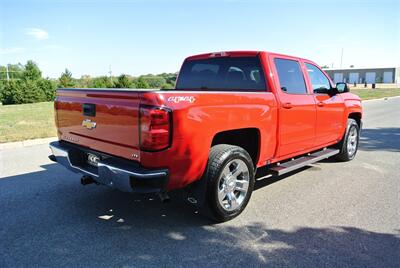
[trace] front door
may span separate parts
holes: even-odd
[[[313,95],[308,93],[301,65],[299,61],[293,58],[284,58],[279,56],[279,58],[274,58],[275,69],[275,73],[278,77],[275,82],[280,84],[277,88],[277,94],[280,103],[279,112],[279,136],[277,157],[282,157],[311,148],[313,145],[315,134],[316,112],[315,101]]]
[[[331,88],[331,83],[327,76],[315,65],[311,63],[305,62],[305,66],[307,70],[309,85],[313,91],[316,104],[316,134],[314,146],[322,146],[335,141],[340,138],[345,123],[343,118],[345,107],[344,101],[339,94],[333,96],[328,94],[328,92]]]

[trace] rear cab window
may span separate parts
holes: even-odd
[[[186,60],[183,65],[179,74],[176,89],[181,90],[197,90],[236,91],[266,91],[266,86],[264,74],[259,58],[260,57],[255,56],[251,57],[219,57],[204,59],[190,60]]]
[[[308,94],[307,89],[304,77],[300,65],[299,61],[289,59],[275,58],[274,60],[275,66],[277,71],[281,90],[286,93],[293,94]]]

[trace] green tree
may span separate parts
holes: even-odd
[[[64,69],[66,70],[62,73],[60,78],[59,79],[60,87],[66,88],[69,87],[73,87],[75,85],[74,81],[72,77],[72,73],[67,69]]]
[[[45,100],[48,101],[54,101],[56,93],[57,86],[56,82],[47,78],[48,79],[40,79],[37,83],[38,87],[42,90],[45,96]]]
[[[26,64],[22,75],[24,80],[28,80],[35,81],[41,79],[41,76],[42,74],[39,68],[36,63],[31,60],[29,60]]]
[[[136,82],[136,84],[135,82],[137,88],[144,89],[150,88],[149,87],[149,86],[145,80],[144,81],[143,77],[139,77]]]
[[[12,80],[6,83],[1,95],[1,100],[3,104],[14,104],[23,103],[23,93],[21,84],[22,82],[18,80]]]
[[[162,85],[161,88],[162,89],[173,89],[174,87],[174,85],[167,83],[166,83]]]
[[[117,78],[117,82],[115,83],[115,87],[118,88],[131,88],[133,87],[133,83],[126,74],[122,74]]]
[[[179,73],[163,73],[156,76],[160,76],[164,78],[168,84],[175,85],[176,80],[177,78],[177,74]]]
[[[0,80],[0,106],[3,102],[3,94],[6,84],[5,82],[4,84],[4,82]]]
[[[91,79],[90,75],[82,75],[80,79],[77,82],[77,86],[81,88],[88,88],[92,86],[92,77]]]
[[[143,76],[143,80],[148,84],[149,88],[161,88],[166,82],[166,81],[163,77],[159,76],[150,76],[146,75],[148,76]]]
[[[101,76],[99,77],[93,78],[92,82],[91,87],[96,88],[113,88],[114,86],[113,82],[109,80],[111,79],[110,78],[106,76]]]
[[[22,98],[22,102],[18,102],[21,103],[34,103],[39,102],[46,101],[46,96],[43,90],[38,85],[37,81],[29,80],[22,82],[22,94],[23,94]]]

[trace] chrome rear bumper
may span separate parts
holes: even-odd
[[[142,193],[159,192],[163,191],[165,189],[168,179],[168,169],[151,170],[140,167],[138,163],[102,154],[102,153],[95,152],[64,142],[53,142],[49,145],[53,155],[49,156],[50,159],[62,165],[72,171],[78,173],[91,176],[98,183],[118,189],[125,192],[138,192]],[[97,167],[90,165],[85,161],[85,156],[88,152],[101,155],[100,160],[97,165]]]

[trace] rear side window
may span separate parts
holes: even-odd
[[[231,90],[252,91],[265,91],[266,89],[265,80],[261,65],[258,57],[220,57],[207,59],[185,61],[179,74],[176,89],[183,90],[216,90],[227,91]]]
[[[278,73],[281,90],[287,93],[294,94],[307,94],[307,91],[304,78],[298,61],[285,59],[275,59],[274,61]]]

